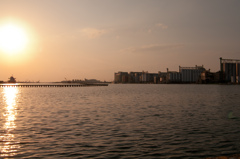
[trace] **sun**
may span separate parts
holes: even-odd
[[[16,24],[12,23],[6,23],[8,24],[1,25],[0,28],[0,50],[8,54],[13,54],[21,52],[26,48],[28,43],[28,39],[26,31],[20,26]]]

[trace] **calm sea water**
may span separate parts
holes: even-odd
[[[240,154],[240,85],[140,85],[122,84],[116,85],[112,84],[107,87],[93,87],[39,88],[0,88],[0,158],[111,158],[201,158],[224,155]]]

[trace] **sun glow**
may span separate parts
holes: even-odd
[[[11,23],[6,23],[0,26],[0,50],[8,54],[13,54],[21,52],[26,48],[29,41],[27,34],[27,33],[24,29],[24,28],[17,24]]]
[[[15,119],[16,121],[17,109],[17,102],[18,92],[18,88],[14,87],[6,87],[3,92],[4,96],[4,100],[3,107],[1,112],[3,117],[0,129],[0,158],[5,157],[15,156],[17,152],[20,147],[18,142],[16,140],[14,133],[11,132],[16,128]],[[5,120],[5,124],[4,122]]]

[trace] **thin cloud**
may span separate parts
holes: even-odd
[[[156,26],[162,29],[168,29],[168,26],[164,24],[160,23],[156,24]]]
[[[155,24],[147,30],[147,33],[151,34],[152,33],[160,30],[164,30],[168,29],[168,26],[164,24],[160,23],[156,23],[158,24]]]
[[[125,52],[140,53],[158,53],[162,51],[170,50],[175,49],[179,49],[185,46],[182,44],[149,44],[151,45],[146,45],[138,47],[132,47],[122,50],[121,51],[121,52]]]
[[[85,28],[81,30],[81,34],[82,33],[86,36],[91,39],[95,39],[98,38],[107,33],[107,30],[102,29],[90,28]]]

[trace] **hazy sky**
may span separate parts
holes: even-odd
[[[167,68],[172,71],[178,71],[179,66],[187,66],[204,65],[205,68],[214,71],[219,71],[219,57],[228,58],[240,59],[240,0],[0,0],[0,24],[7,20],[13,22],[27,30],[30,42],[24,53],[9,55],[0,51],[0,79],[5,81],[13,74],[19,80],[60,81],[65,79],[89,79],[93,78],[101,80],[114,80],[114,72],[123,71],[146,71],[154,73],[160,71],[166,71]]]

